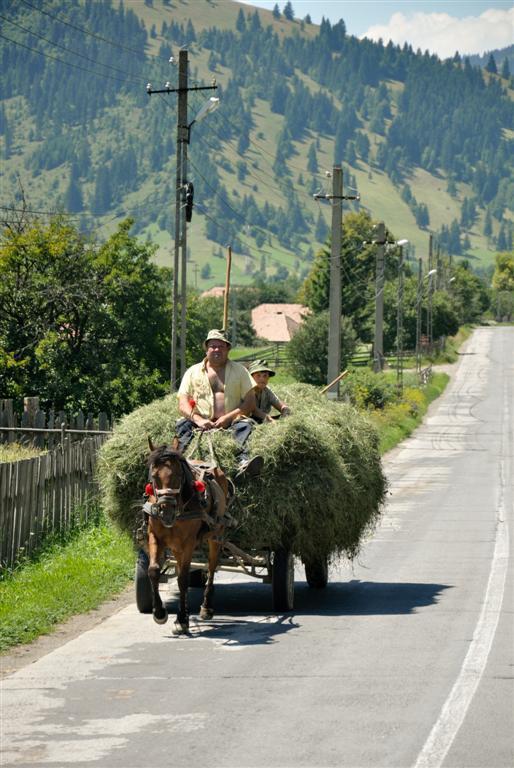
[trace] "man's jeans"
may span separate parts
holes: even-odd
[[[230,425],[226,430],[231,432],[236,442],[240,446],[239,460],[243,461],[247,460],[249,456],[247,450],[245,450],[245,444],[251,434],[253,427],[253,421],[238,421]],[[194,432],[197,428],[195,424],[190,419],[182,418],[176,422],[176,433],[179,439],[180,448],[183,453],[192,440]]]

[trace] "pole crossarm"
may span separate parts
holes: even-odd
[[[319,194],[314,194],[313,197],[314,199],[337,200],[360,200],[360,195],[350,196],[352,195],[341,195]]]
[[[172,88],[156,89],[152,89],[151,86],[147,85],[146,90],[149,95],[153,94],[170,93],[186,93],[192,91],[215,90],[219,87],[217,85],[205,86],[194,86],[183,88]]]

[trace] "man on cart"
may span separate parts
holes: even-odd
[[[181,449],[185,449],[191,441],[195,430],[229,429],[240,447],[240,464],[236,479],[246,476],[257,476],[262,469],[263,459],[260,455],[250,459],[245,446],[253,428],[253,422],[248,418],[256,407],[254,387],[255,383],[247,370],[242,364],[229,360],[229,355],[231,344],[224,330],[212,329],[208,333],[204,342],[205,356],[203,361],[190,367],[184,374],[177,394],[179,410],[183,417],[177,422],[176,429]]]

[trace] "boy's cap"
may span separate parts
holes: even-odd
[[[225,342],[230,348],[231,344],[229,340],[225,330],[215,329],[211,329],[208,333],[206,338],[204,342],[204,348],[206,348],[209,341],[216,340]]]
[[[259,360],[253,361],[250,365],[248,369],[249,373],[251,374],[259,372],[265,372],[269,373],[270,377],[275,375],[275,371],[269,367],[266,360],[263,359]]]

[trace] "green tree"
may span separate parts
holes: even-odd
[[[514,253],[505,252],[496,254],[495,267],[492,280],[492,286],[497,291],[514,291]]]
[[[369,244],[373,238],[373,223],[368,213],[362,212],[345,215],[342,240],[341,257],[342,281],[342,314],[352,318],[354,327],[361,339],[369,337],[369,322],[367,304],[370,293],[374,293],[375,265],[375,247]],[[330,243],[327,243],[316,255],[309,273],[301,288],[300,300],[316,313],[329,308],[330,263],[331,255]],[[391,251],[386,262],[386,274],[389,278],[397,274],[398,262],[398,252]]]
[[[294,11],[292,5],[292,3],[288,0],[288,2],[284,5],[283,12],[284,18],[288,20],[289,21],[293,21],[294,17]]]
[[[311,315],[306,318],[288,345],[289,357],[290,361],[288,365],[291,372],[298,380],[311,384],[320,386],[327,383],[328,361],[328,341],[329,315],[326,311],[321,313]],[[350,317],[341,317],[341,365],[343,369],[355,350],[356,342],[356,336]]]
[[[0,397],[18,397],[30,391],[39,394],[44,404],[59,409],[103,410],[120,415],[166,391],[169,341],[168,320],[170,312],[169,277],[152,262],[154,249],[139,243],[129,233],[131,221],[124,222],[106,242],[99,245],[81,234],[65,220],[55,218],[47,226],[36,220],[19,232],[5,230],[0,247],[0,267],[3,277],[0,289]]]
[[[497,67],[495,59],[493,54],[491,53],[489,57],[488,61],[485,67],[486,71],[491,72],[489,73],[497,74]]]

